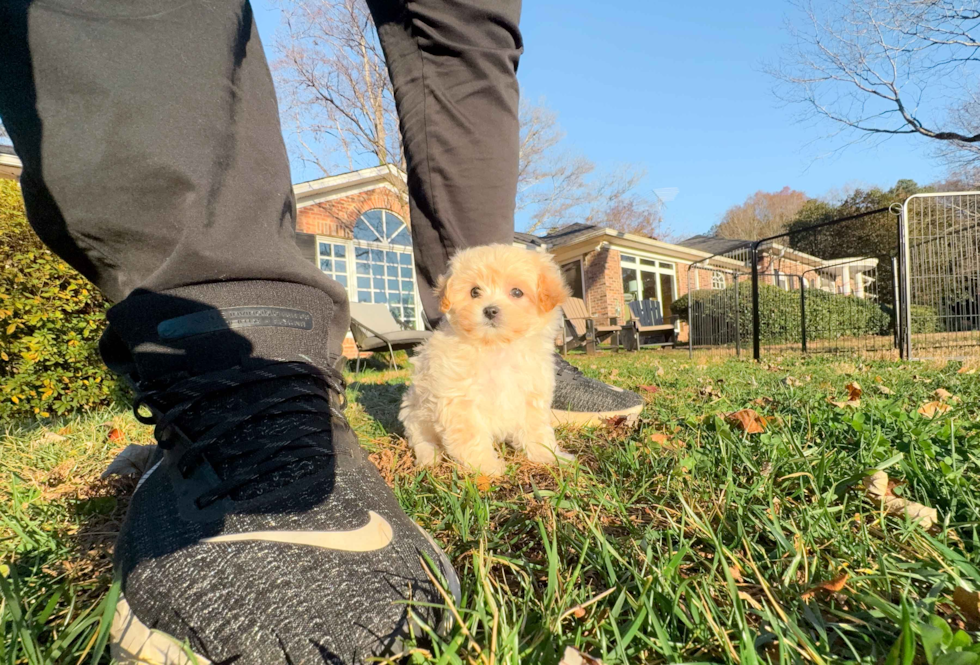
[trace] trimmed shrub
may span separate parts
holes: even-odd
[[[921,305],[912,305],[910,308],[912,328],[912,334],[926,334],[944,332],[944,323],[942,319],[932,307]]]
[[[877,303],[851,295],[839,295],[809,288],[806,292],[806,331],[808,339],[832,339],[841,337],[890,334],[891,318]],[[786,291],[773,285],[759,284],[760,335],[763,343],[797,343],[801,341],[801,300],[799,291]],[[722,290],[699,290],[691,293],[696,314],[702,324],[694,332],[695,344],[714,344],[733,343],[735,332],[735,296],[734,285]],[[743,282],[739,287],[738,317],[741,340],[750,340],[752,333],[751,291],[749,284]],[[684,295],[671,304],[671,313],[687,321],[689,295]]]
[[[0,418],[46,418],[107,404],[115,393],[116,383],[98,355],[97,343],[105,324],[106,303],[89,282],[44,246],[28,224],[19,185],[13,180],[0,180],[0,373]]]

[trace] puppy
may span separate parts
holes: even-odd
[[[569,294],[558,268],[549,255],[499,243],[458,252],[450,262],[448,274],[440,278],[437,293],[445,320],[413,359],[412,385],[403,399],[399,416],[419,465],[434,464],[444,453],[475,472],[501,474],[506,467],[495,451],[495,442],[506,442],[523,451],[532,462],[551,463],[575,458],[559,449],[551,424],[550,411],[554,388],[554,341],[561,321],[557,307]]]

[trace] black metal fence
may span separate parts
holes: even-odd
[[[897,262],[900,224],[898,216],[884,208],[794,229],[780,235],[740,245],[692,265],[688,274],[687,316],[689,352],[708,352],[759,357],[768,353],[802,352],[813,353],[868,352],[896,356],[900,347],[896,311]]]

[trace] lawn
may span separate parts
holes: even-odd
[[[965,665],[978,662],[980,567],[980,373],[956,363],[933,365],[789,356],[762,362],[694,358],[675,351],[572,358],[587,374],[642,393],[648,403],[635,429],[619,424],[558,434],[565,448],[579,455],[575,466],[560,470],[523,464],[515,458],[505,478],[471,477],[450,466],[416,472],[395,419],[406,373],[369,371],[351,384],[349,417],[407,511],[445,546],[462,577],[464,598],[455,611],[462,620],[448,637],[415,648],[411,663],[556,664],[569,644],[605,663],[714,662],[914,662]],[[131,479],[98,480],[101,470],[126,443],[148,443],[151,434],[121,407],[41,428],[8,430],[0,442],[0,639],[0,664],[110,662],[100,649],[111,583],[109,559],[113,536],[134,483]],[[937,510],[938,523],[930,529],[870,498],[861,480],[876,469],[887,472],[892,502],[907,499]]]

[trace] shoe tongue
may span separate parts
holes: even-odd
[[[258,281],[237,281],[185,287],[158,293],[135,292],[107,312],[109,326],[100,344],[103,357],[111,369],[141,380],[150,380],[176,373],[199,374],[262,359],[304,359],[319,367],[330,367],[328,327],[335,311],[335,304],[325,293],[312,287],[289,283]]]

